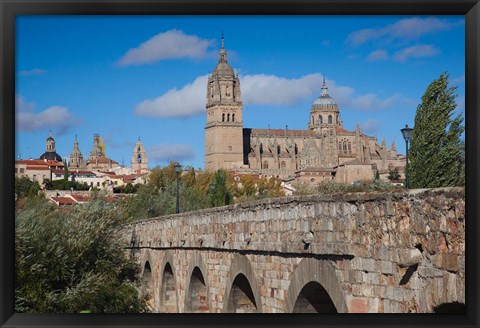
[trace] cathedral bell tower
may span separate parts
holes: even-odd
[[[218,62],[212,73],[208,78],[207,90],[206,109],[207,119],[205,129],[205,167],[206,171],[215,171],[219,169],[231,169],[243,167],[243,129],[242,106],[239,77],[228,63],[227,58],[227,54],[224,45],[224,39],[222,34],[221,47],[219,54]]]

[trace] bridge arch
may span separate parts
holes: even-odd
[[[161,265],[159,267],[161,271],[160,272],[159,307],[159,313],[178,313],[178,293],[177,288],[176,273],[175,268],[173,264],[173,257],[170,252],[166,251]]]
[[[345,297],[341,289],[334,266],[328,260],[319,260],[311,258],[304,258],[295,269],[288,289],[286,300],[286,313],[310,311],[313,312],[330,312],[347,313],[348,309],[346,303]]]
[[[153,270],[155,266],[153,262],[149,252],[147,250],[143,257],[141,268],[141,275],[140,273],[141,281],[141,291],[144,296],[146,301],[147,307],[150,311],[154,311],[155,297],[154,277],[155,272]]]
[[[237,313],[240,312],[262,312],[262,307],[261,298],[259,292],[259,287],[254,270],[247,256],[239,254],[236,254],[232,260],[226,282],[224,297],[223,312]]]
[[[207,271],[202,258],[198,252],[195,252],[192,256],[189,267],[187,271],[187,281],[184,305],[184,312],[205,313],[210,312],[211,307],[210,304],[210,299],[207,275]]]

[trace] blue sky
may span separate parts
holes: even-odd
[[[229,63],[239,73],[244,107],[244,127],[306,129],[311,105],[320,94],[322,77],[325,73],[330,94],[339,104],[344,127],[352,131],[358,122],[366,134],[377,135],[380,143],[384,136],[389,146],[394,138],[400,152],[405,146],[400,130],[406,124],[413,125],[416,108],[428,84],[446,70],[449,74],[451,84],[458,86],[458,112],[464,112],[465,41],[464,16],[102,16],[19,16],[16,24],[16,157],[37,159],[45,150],[45,141],[51,128],[58,152],[63,157],[69,157],[76,134],[82,154],[87,157],[93,145],[93,134],[98,133],[105,140],[107,156],[129,167],[135,142],[140,137],[146,148],[150,167],[157,165],[164,166],[170,160],[177,160],[184,164],[204,169],[204,141],[206,78],[216,65],[223,30]]]

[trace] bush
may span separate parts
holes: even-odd
[[[15,248],[16,252],[15,307],[16,312],[35,312],[78,313],[84,311],[96,313],[132,313],[145,312],[145,304],[138,294],[137,288],[140,269],[134,260],[125,256],[118,232],[118,226],[123,223],[123,213],[115,205],[104,202],[100,197],[84,205],[71,207],[68,211],[61,209],[55,209],[45,199],[27,204],[24,209],[18,211],[15,219],[16,227]]]

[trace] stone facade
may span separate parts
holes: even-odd
[[[86,162],[86,168],[90,170],[106,170],[111,169],[119,164],[110,158],[106,157],[106,148],[102,138],[98,134],[94,134],[94,144],[92,149]]]
[[[145,170],[148,169],[148,160],[145,149],[143,144],[140,140],[140,138],[139,138],[134,147],[133,153],[131,161],[131,165],[132,169],[137,170],[135,171],[141,172],[141,170]]]
[[[122,232],[128,250],[137,257],[144,271],[148,267],[148,292],[151,296],[151,306],[154,312],[319,312],[422,313],[462,307],[465,303],[465,193],[461,187],[401,192],[362,193],[326,196],[308,196],[271,199],[157,218],[125,226]]]
[[[79,148],[79,144],[77,138],[77,136],[75,136],[74,147],[70,155],[68,165],[69,169],[82,169],[86,167],[86,164],[82,154]]]
[[[295,178],[314,183],[325,180],[332,180],[343,183],[350,183],[355,180],[372,179],[377,170],[385,178],[389,169],[397,168],[403,173],[405,158],[397,153],[394,143],[388,148],[384,139],[381,144],[377,144],[377,138],[363,134],[358,124],[354,132],[344,129],[338,105],[329,94],[325,78],[321,88],[321,95],[316,99],[311,107],[307,130],[267,129],[243,128],[241,91],[239,77],[228,63],[223,37],[222,44],[217,65],[208,79],[206,104],[205,151],[205,170],[214,171],[222,168],[239,172],[252,173],[276,176],[285,179]],[[360,174],[353,173],[360,169]]]

